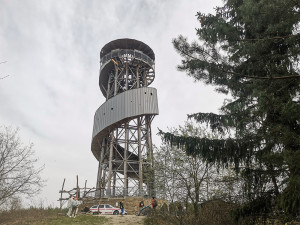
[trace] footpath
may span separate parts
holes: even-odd
[[[134,225],[132,224],[143,225],[144,223],[145,216],[127,215],[122,216],[120,215],[98,215],[101,216],[106,217],[109,221],[104,225],[120,225],[118,224],[125,225]]]

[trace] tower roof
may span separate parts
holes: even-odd
[[[146,44],[140,41],[133,39],[123,38],[125,39],[120,39],[114,40],[106,44],[101,50],[100,54],[100,58],[101,58],[111,51],[115,49],[133,49],[141,51],[145,54],[149,56],[152,60],[155,60],[155,55],[152,49]]]

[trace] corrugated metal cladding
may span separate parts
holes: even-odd
[[[154,88],[146,87],[130,90],[121,93],[110,99],[100,106],[96,112],[94,117],[93,138],[100,132],[106,128],[111,125],[127,118],[133,117],[141,115],[158,115],[159,113],[158,109],[157,90]]]

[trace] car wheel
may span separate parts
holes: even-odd
[[[119,213],[119,211],[115,210],[113,213],[113,215],[118,215]]]

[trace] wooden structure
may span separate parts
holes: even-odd
[[[146,195],[151,196],[155,195],[154,190],[154,175],[152,167],[153,155],[151,129],[151,123],[155,115],[158,115],[158,109],[157,92],[155,88],[148,87],[153,81],[155,76],[154,69],[154,63],[155,57],[154,53],[150,47],[144,43],[133,39],[119,39],[110,42],[103,47],[100,53],[100,68],[99,83],[100,89],[106,100],[98,109],[95,114],[91,149],[95,157],[99,162],[96,188],[102,190],[101,195],[107,197],[142,196]]]
[[[65,190],[64,188],[66,179],[63,180],[62,189],[58,192],[60,193],[60,197],[58,201],[60,201],[60,208],[61,210],[65,202],[69,199],[70,195],[75,196],[79,199],[78,200],[82,202],[82,205],[93,204],[100,204],[101,195],[94,197],[97,195],[94,193],[99,193],[100,189],[94,187],[90,188],[86,186],[87,182],[87,180],[85,180],[85,186],[82,188],[79,187],[78,182],[78,176],[76,176],[76,187],[71,189],[72,190]]]

